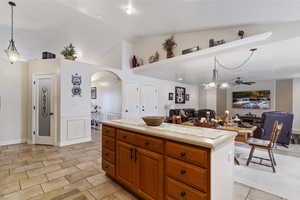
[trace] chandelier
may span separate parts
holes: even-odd
[[[11,64],[15,63],[19,59],[20,55],[17,50],[15,45],[14,36],[14,29],[13,24],[14,26],[13,15],[13,8],[17,5],[14,2],[10,1],[8,3],[11,8],[11,39],[10,39],[8,48],[5,51]]]
[[[218,80],[218,74],[217,65],[221,67],[226,70],[232,71],[237,70],[241,68],[245,65],[247,64],[254,54],[254,52],[258,49],[254,48],[249,50],[251,52],[249,56],[240,64],[234,67],[228,67],[223,64],[215,57],[214,58],[214,67],[213,72],[212,81],[206,84],[204,84],[205,88],[205,89],[216,88],[225,89],[230,87],[230,83],[226,82],[221,82],[221,84]]]

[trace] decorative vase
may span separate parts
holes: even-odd
[[[132,59],[132,66],[133,68],[138,67],[138,62],[136,56],[134,55]]]
[[[66,59],[74,61],[76,58],[77,57],[71,56],[65,56],[65,60]]]
[[[171,58],[175,56],[172,49],[167,49],[167,58]]]

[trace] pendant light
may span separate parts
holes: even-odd
[[[10,39],[8,48],[5,51],[11,64],[16,63],[14,62],[18,61],[20,55],[17,50],[15,45],[14,36],[14,29],[13,24],[14,26],[13,15],[13,8],[17,5],[14,2],[10,1],[8,3],[11,8],[11,39]]]
[[[216,56],[214,60],[214,65],[213,74],[212,81],[207,84],[204,84],[205,88],[207,89],[218,88],[218,87],[222,89],[225,89],[229,87],[229,84],[226,82],[224,82],[220,84],[218,82],[218,76],[217,65],[217,61]]]
[[[240,64],[238,66],[232,67],[228,67],[223,64],[215,57],[214,60],[214,64],[213,75],[212,82],[208,83],[209,84],[204,84],[205,88],[208,89],[215,88],[226,89],[230,87],[230,84],[226,82],[220,83],[218,83],[218,76],[217,65],[218,65],[224,69],[229,71],[233,71],[241,69],[244,66],[248,63],[253,56],[254,54],[257,50],[257,48],[253,48],[248,51],[250,51],[250,55]]]

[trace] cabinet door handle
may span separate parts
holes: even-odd
[[[130,159],[133,160],[133,149],[131,147],[130,152]]]
[[[145,146],[149,146],[151,144],[149,142],[145,142],[144,145]]]
[[[137,160],[137,149],[135,149],[135,163]]]
[[[186,170],[182,170],[179,172],[183,175],[187,173],[187,171]]]
[[[183,191],[179,194],[183,197],[186,196],[186,192],[184,191]]]

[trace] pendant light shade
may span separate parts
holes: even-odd
[[[13,9],[16,5],[15,3],[10,1],[8,3],[11,8],[11,39],[10,39],[8,48],[5,51],[10,62],[12,64],[18,61],[20,55],[17,50],[15,45],[14,36],[14,29],[13,24],[14,26],[13,15]]]
[[[12,64],[18,61],[18,60],[20,56],[20,55],[17,50],[15,46],[15,44],[13,40],[10,40],[8,49],[5,50],[5,54],[6,53],[11,64]]]
[[[205,88],[208,89],[218,88],[223,89],[229,88],[229,84],[226,82],[222,82],[224,83],[219,84],[218,79],[217,62],[215,57],[215,59],[213,73],[212,81],[207,84],[204,84]]]

